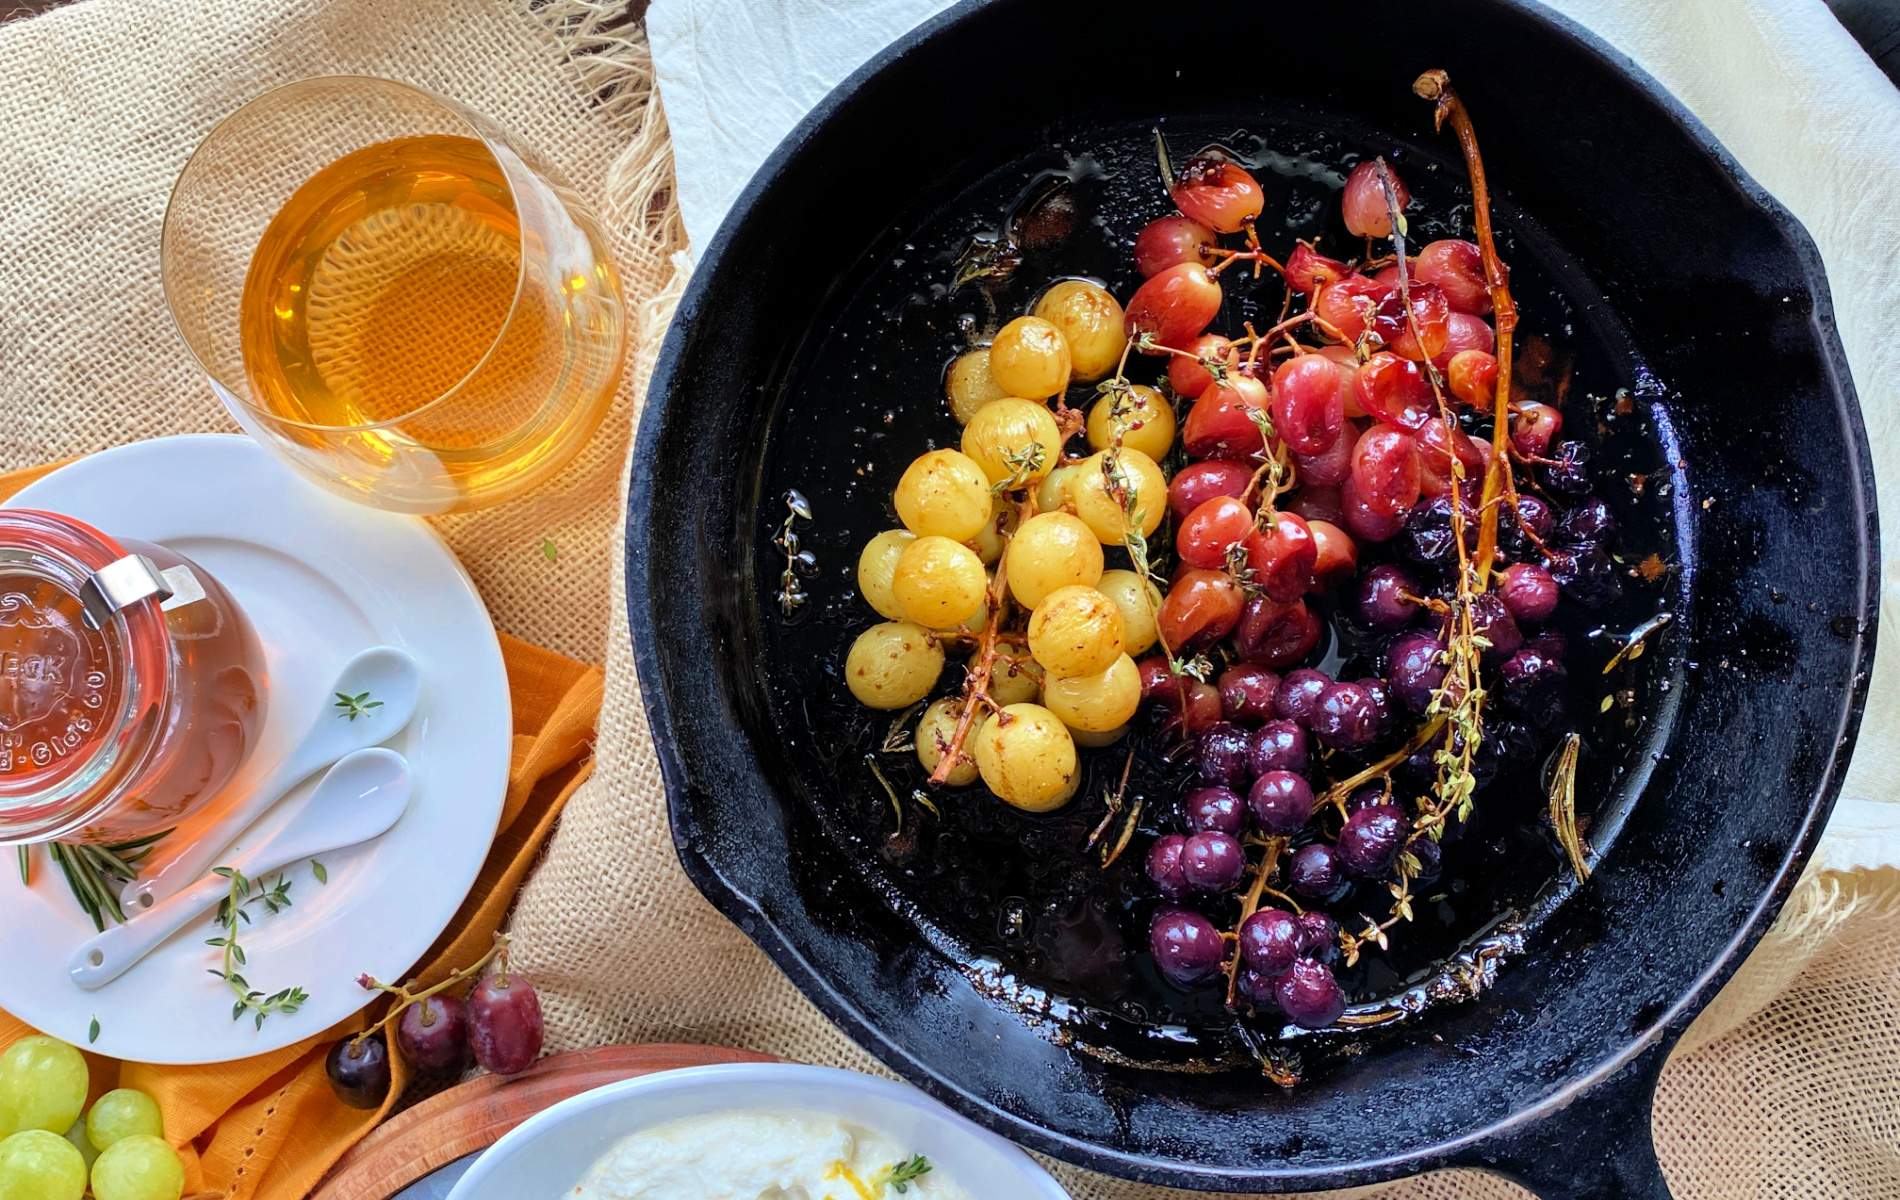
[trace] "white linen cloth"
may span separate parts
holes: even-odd
[[[1818,864],[1841,870],[1900,863],[1900,531],[1900,94],[1819,0],[1554,0],[1552,7],[1590,28],[1655,77],[1711,129],[1747,171],[1801,219],[1820,249],[1873,450],[1884,542],[1882,621],[1873,686],[1843,799],[1822,840]],[[693,247],[704,247],[757,167],[812,106],[874,53],[947,5],[946,0],[654,0],[647,17],[659,85],[673,136],[681,208]]]

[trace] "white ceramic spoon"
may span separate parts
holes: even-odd
[[[396,823],[408,805],[412,788],[406,760],[392,749],[372,748],[358,751],[335,763],[288,823],[265,841],[226,864],[254,879],[318,855],[378,837]],[[70,978],[82,988],[95,989],[120,975],[226,895],[230,885],[228,878],[212,873],[124,923],[108,929],[78,946],[69,963]]]
[[[122,895],[123,908],[135,915],[200,880],[240,834],[289,791],[311,775],[355,751],[380,744],[404,728],[415,714],[420,691],[420,668],[412,654],[392,646],[376,646],[356,654],[339,673],[315,723],[275,770],[240,799],[149,878],[137,880]],[[375,707],[350,708],[335,697],[356,697],[366,693]]]

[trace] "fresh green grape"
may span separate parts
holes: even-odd
[[[1040,513],[1022,524],[1011,541],[1006,556],[1007,577],[1011,592],[1026,608],[1034,609],[1046,596],[1060,588],[1073,585],[1093,586],[1101,578],[1103,567],[1101,543],[1079,517],[1066,513]]]
[[[951,411],[960,424],[966,424],[984,404],[1009,394],[993,377],[990,370],[988,349],[978,349],[963,354],[953,362],[946,373],[945,388]]]
[[[918,536],[943,536],[959,542],[974,538],[991,515],[993,501],[987,476],[975,462],[957,450],[941,449],[925,453],[910,464],[901,477],[894,494],[895,507],[905,526]]]
[[[183,1165],[175,1151],[161,1138],[143,1133],[116,1140],[94,1163],[91,1175],[92,1190],[97,1200],[181,1200],[184,1181]]]
[[[1000,653],[993,663],[988,688],[989,697],[999,706],[1036,701],[1039,697],[1045,671],[1029,657],[1018,659]]]
[[[0,1198],[7,1200],[80,1200],[86,1189],[87,1173],[84,1157],[72,1143],[57,1134],[36,1128],[13,1134],[0,1143]],[[112,1200],[101,1195],[100,1200]]]
[[[1043,704],[1074,732],[1105,733],[1122,727],[1133,717],[1140,703],[1141,693],[1139,672],[1132,658],[1122,653],[1107,670],[1095,675],[1050,679],[1043,689]]]
[[[1011,805],[1033,812],[1053,811],[1074,794],[1079,776],[1077,753],[1069,732],[1055,715],[1039,705],[1024,703],[1004,707],[973,740],[973,752],[983,781],[992,792]]]
[[[989,366],[993,378],[1011,396],[1039,400],[1056,395],[1069,385],[1072,365],[1070,349],[1060,330],[1052,323],[1039,317],[1027,316],[1010,321],[995,336],[989,351]]]
[[[1116,396],[1106,394],[1091,407],[1086,424],[1087,439],[1092,449],[1100,451],[1112,445],[1116,423],[1122,425],[1122,447],[1142,452],[1158,462],[1172,450],[1176,432],[1176,421],[1172,407],[1156,389],[1142,384],[1130,385],[1134,398],[1134,403],[1123,402],[1123,411],[1118,420],[1114,416]]]
[[[83,1111],[89,1087],[89,1073],[84,1058],[77,1049],[52,1037],[32,1035],[15,1040],[0,1057],[0,1114],[10,1115],[8,1132],[38,1129],[58,1135],[69,1128]]]
[[[996,497],[993,502],[990,519],[971,542],[985,566],[993,565],[1001,556],[1006,546],[1006,535],[1013,534],[1019,522],[1020,512],[1015,504],[1002,497]]]
[[[857,580],[860,593],[878,614],[890,620],[902,620],[903,613],[892,591],[892,579],[898,559],[918,537],[907,530],[889,530],[875,536],[865,546],[859,558]]]
[[[1123,653],[1124,632],[1121,613],[1114,603],[1094,588],[1080,585],[1061,588],[1049,594],[1032,612],[1027,634],[1030,651],[1052,679],[1096,675],[1108,670]],[[1045,694],[1051,684],[1045,681]]]
[[[885,710],[903,708],[924,698],[935,685],[944,665],[944,651],[925,629],[907,622],[886,622],[866,630],[853,642],[846,659],[846,682],[856,699],[870,707]]]
[[[899,557],[892,578],[892,593],[905,619],[928,629],[951,629],[968,619],[985,604],[988,580],[982,563],[976,552],[959,542],[937,536],[925,536],[911,543]]]
[[[933,702],[925,711],[915,731],[914,738],[919,762],[927,772],[934,772],[953,740],[962,705],[958,699],[946,697]],[[978,770],[973,760],[966,757],[952,768],[946,780],[947,785],[960,787],[974,783],[978,776]],[[966,736],[966,749],[973,745],[978,732],[988,719],[988,712],[979,709]]]
[[[1057,467],[1044,477],[1038,489],[1038,511],[1046,513],[1053,513],[1072,506],[1069,491],[1077,468],[1071,465]]]
[[[1051,323],[1060,331],[1069,348],[1074,379],[1087,384],[1105,378],[1120,362],[1127,339],[1123,309],[1110,293],[1098,285],[1084,280],[1064,280],[1051,287],[1038,301],[1033,315]]]
[[[120,1087],[108,1092],[95,1102],[86,1119],[87,1135],[95,1149],[102,1151],[115,1142],[129,1136],[141,1134],[163,1137],[164,1132],[161,1112],[155,1100],[144,1092]]]
[[[1121,502],[1109,492],[1103,465],[1108,452],[1104,450],[1078,464],[1077,473],[1070,487],[1070,496],[1077,515],[1104,545],[1123,545],[1127,526]],[[1118,456],[1131,490],[1130,511],[1138,516],[1141,532],[1149,536],[1158,529],[1168,510],[1167,480],[1153,459],[1138,450],[1124,448]]]
[[[981,467],[993,485],[1016,477],[1021,485],[1038,481],[1057,466],[1063,442],[1053,416],[1045,402],[1006,397],[986,403],[965,426],[961,451]]]
[[[1156,618],[1163,600],[1158,590],[1152,583],[1145,583],[1134,571],[1112,570],[1104,573],[1096,586],[1122,613],[1124,628],[1124,653],[1137,657],[1154,645],[1158,637]]]
[[[87,1132],[86,1121],[82,1118],[74,1123],[65,1136],[66,1140],[75,1146],[80,1152],[88,1174],[93,1162],[98,1157],[98,1152],[91,1142]]]

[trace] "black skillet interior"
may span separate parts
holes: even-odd
[[[1640,1053],[1647,1070],[1764,926],[1813,842],[1843,771],[1871,660],[1874,542],[1871,473],[1817,258],[1802,232],[1648,82],[1573,27],[1511,3],[1372,4],[1279,12],[1224,52],[1204,36],[1161,38],[1133,7],[1004,1],[955,9],[829,99],[762,171],[705,257],[661,358],[640,442],[630,514],[629,600],[640,668],[668,779],[676,839],[690,875],[852,1036],[918,1083],[1014,1138],[1093,1168],[1187,1187],[1259,1189],[1360,1183],[1451,1160],[1492,1161],[1549,1179],[1524,1139],[1562,1124],[1530,1122]],[[1662,603],[1679,621],[1638,678],[1639,704],[1587,724],[1597,754],[1582,783],[1602,857],[1595,879],[1530,930],[1528,947],[1478,1002],[1438,1008],[1370,1038],[1308,1042],[1309,1079],[1286,1093],[1247,1070],[1192,1074],[1105,1063],[1057,1019],[1075,999],[980,935],[997,917],[989,881],[916,881],[946,849],[916,816],[903,840],[864,774],[843,782],[869,724],[833,727],[836,658],[866,614],[849,607],[847,574],[901,465],[944,429],[934,378],[959,337],[953,314],[976,307],[930,291],[947,269],[940,255],[1046,166],[1067,170],[1109,227],[1134,218],[1138,132],[1163,117],[1179,152],[1219,138],[1265,162],[1288,213],[1331,191],[1301,164],[1385,152],[1449,209],[1464,193],[1452,150],[1408,85],[1425,66],[1446,67],[1475,115],[1534,329],[1579,351],[1578,392],[1630,389],[1636,412],[1622,421],[1577,398],[1565,417],[1586,433],[1603,417],[1604,466],[1664,478],[1639,500],[1600,481],[1640,543],[1679,568],[1603,619],[1621,629]],[[803,535],[823,567],[805,621],[786,627],[776,612],[778,494],[789,484],[812,494],[820,517]],[[1555,873],[1536,848],[1506,846],[1509,886],[1483,899],[1524,905]],[[1074,840],[1081,816],[1034,827],[992,824],[977,835]],[[1000,968],[971,973],[972,951],[995,952]],[[1096,1025],[1083,1039],[1131,1049]],[[1207,1057],[1205,1037],[1173,1057]],[[1149,1040],[1132,1058],[1168,1058]]]

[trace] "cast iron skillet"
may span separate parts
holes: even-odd
[[[1224,51],[1195,35],[1215,26],[1093,0],[968,0],[893,45],[821,103],[760,170],[705,253],[658,360],[640,433],[630,492],[627,589],[636,654],[684,868],[828,1016],[893,1068],[961,1111],[1032,1148],[1110,1174],[1192,1189],[1252,1191],[1343,1188],[1455,1164],[1517,1176],[1547,1199],[1667,1195],[1648,1136],[1648,1099],[1669,1048],[1768,926],[1807,858],[1837,794],[1863,706],[1876,616],[1877,537],[1871,463],[1817,252],[1801,229],[1655,81],[1582,29],[1523,0],[1278,6]],[[875,265],[892,257],[930,204],[1007,161],[1005,147],[1084,112],[1124,121],[1207,113],[1334,113],[1399,145],[1447,152],[1409,82],[1429,66],[1447,68],[1476,117],[1492,180],[1514,211],[1530,214],[1613,310],[1629,385],[1687,468],[1663,515],[1683,568],[1667,672],[1682,682],[1652,718],[1638,764],[1590,802],[1628,815],[1590,880],[1530,933],[1528,948],[1478,1001],[1434,1009],[1366,1044],[1365,1052],[1286,1093],[1246,1071],[1190,1076],[1103,1064],[978,986],[872,889],[799,798],[798,730],[773,723],[764,623],[777,619],[770,539],[784,510],[766,487],[771,426],[796,389],[799,364]],[[855,559],[855,549],[827,553],[826,570]]]

